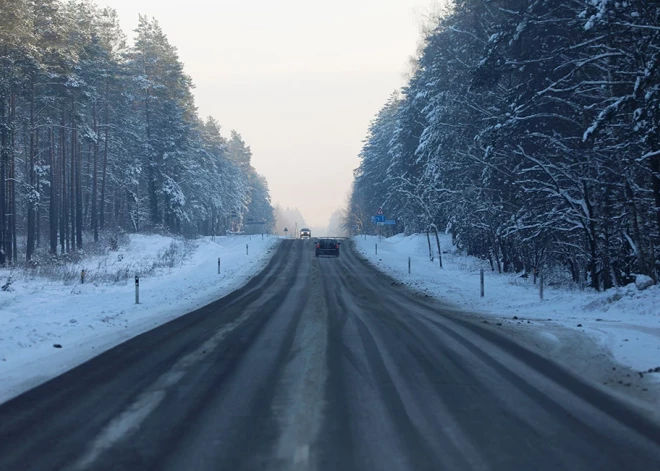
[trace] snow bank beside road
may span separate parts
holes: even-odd
[[[84,268],[87,272],[85,285],[77,281],[68,284],[58,280],[34,277],[22,272],[14,274],[16,278],[9,292],[0,290],[0,403],[65,371],[130,338],[222,297],[242,285],[266,265],[280,239],[272,236],[241,236],[206,238],[190,241],[155,235],[131,235],[128,244],[103,256],[91,257],[68,269],[77,274]],[[135,304],[134,275],[140,272],[140,305]],[[0,284],[4,284],[10,275],[9,269],[0,269]],[[217,275],[217,257],[221,257],[222,273]],[[120,282],[107,282],[114,277]]]
[[[590,290],[582,291],[544,287],[544,301],[540,300],[538,289],[531,279],[524,279],[517,275],[492,273],[488,262],[460,254],[452,245],[450,236],[442,235],[443,269],[439,269],[437,255],[433,262],[429,261],[426,235],[396,236],[391,238],[363,237],[354,238],[357,250],[378,268],[418,290],[460,307],[467,312],[495,318],[489,323],[518,326],[519,331],[533,325],[536,336],[534,342],[543,343],[546,349],[565,352],[566,365],[576,361],[568,352],[575,352],[575,348],[588,348],[595,344],[605,347],[617,362],[628,366],[636,372],[641,372],[646,381],[660,383],[660,371],[648,374],[648,370],[660,367],[660,286],[652,286],[641,292],[634,284],[600,293]],[[485,298],[480,297],[480,268],[485,268]],[[576,345],[571,350],[560,344],[569,340]],[[559,330],[573,329],[576,335],[566,335]],[[412,273],[408,275],[408,257],[411,257]],[[593,342],[583,341],[585,332]],[[614,381],[626,382],[625,377]],[[378,243],[378,256],[374,253]]]

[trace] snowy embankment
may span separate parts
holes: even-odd
[[[9,291],[0,291],[0,403],[65,371],[126,340],[215,300],[238,288],[262,269],[271,258],[279,238],[270,236],[240,236],[205,238],[191,241],[156,235],[130,235],[127,244],[102,256],[94,256],[52,272],[49,276],[35,276],[31,271],[0,269],[0,285],[4,285],[10,276],[14,279]],[[140,274],[139,304],[135,304],[135,274]],[[83,268],[86,272],[85,283],[81,284],[79,274]],[[218,274],[218,257],[221,257],[221,274]]]
[[[659,403],[660,377],[660,286],[653,286],[641,292],[634,284],[600,293],[594,291],[544,286],[544,300],[540,299],[538,285],[534,285],[532,277],[525,279],[518,275],[492,273],[488,262],[460,254],[452,245],[450,236],[441,234],[441,247],[443,252],[443,269],[439,268],[437,256],[432,263],[429,259],[426,235],[398,236],[388,238],[372,236],[354,238],[357,250],[378,268],[415,289],[458,307],[467,314],[479,316],[481,321],[503,329],[566,365],[595,379],[622,389],[630,387],[647,399]],[[628,367],[626,372],[616,371],[604,372],[606,363],[608,370],[612,370],[611,359]],[[485,269],[485,297],[480,297],[480,268]],[[408,257],[411,257],[411,274],[408,274]],[[435,253],[435,240],[431,238]]]

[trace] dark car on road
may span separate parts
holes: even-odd
[[[321,255],[331,255],[339,258],[339,248],[341,243],[338,240],[329,238],[323,238],[318,240],[316,246],[316,257],[319,257]]]

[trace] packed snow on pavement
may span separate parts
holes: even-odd
[[[21,270],[0,269],[0,286],[12,278],[7,290],[0,291],[0,403],[55,376],[128,339],[211,302],[242,286],[266,265],[280,239],[273,236],[228,236],[188,240],[157,235],[128,235],[128,243],[98,256],[92,256],[44,274],[44,268]],[[135,303],[135,277],[139,273],[139,304]],[[81,284],[80,273],[85,269],[85,282]],[[218,257],[221,261],[221,273],[218,275]]]
[[[531,276],[524,278],[519,274],[498,274],[490,269],[490,262],[463,255],[452,245],[451,236],[444,234],[440,236],[443,268],[439,267],[435,239],[431,236],[434,260],[430,260],[426,235],[405,236],[401,234],[388,238],[362,236],[354,238],[356,249],[376,267],[418,291],[460,308],[467,315],[478,316],[481,322],[503,329],[558,361],[591,378],[623,391],[628,387],[638,396],[660,405],[660,286],[656,285],[641,290],[634,284],[598,293],[594,290],[545,285],[543,300]],[[485,274],[485,297],[480,297],[480,271],[483,267]],[[613,363],[627,367],[613,370]],[[408,275],[408,256],[411,262],[411,273]]]

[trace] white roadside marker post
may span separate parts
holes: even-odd
[[[218,274],[222,273],[221,272],[221,259],[222,258],[218,257]]]
[[[376,242],[375,247],[375,255],[379,254],[378,253],[378,245]]]
[[[248,243],[247,245],[246,243],[246,255],[249,255]]]
[[[539,290],[540,300],[542,301],[544,298],[544,279],[543,272],[541,272],[539,278]]]
[[[411,257],[408,257],[408,273],[411,274]]]
[[[481,293],[481,297],[484,297],[485,295],[484,282],[484,269],[481,269],[480,272],[480,283]]]
[[[139,277],[137,274],[135,277],[135,304],[139,304]]]

